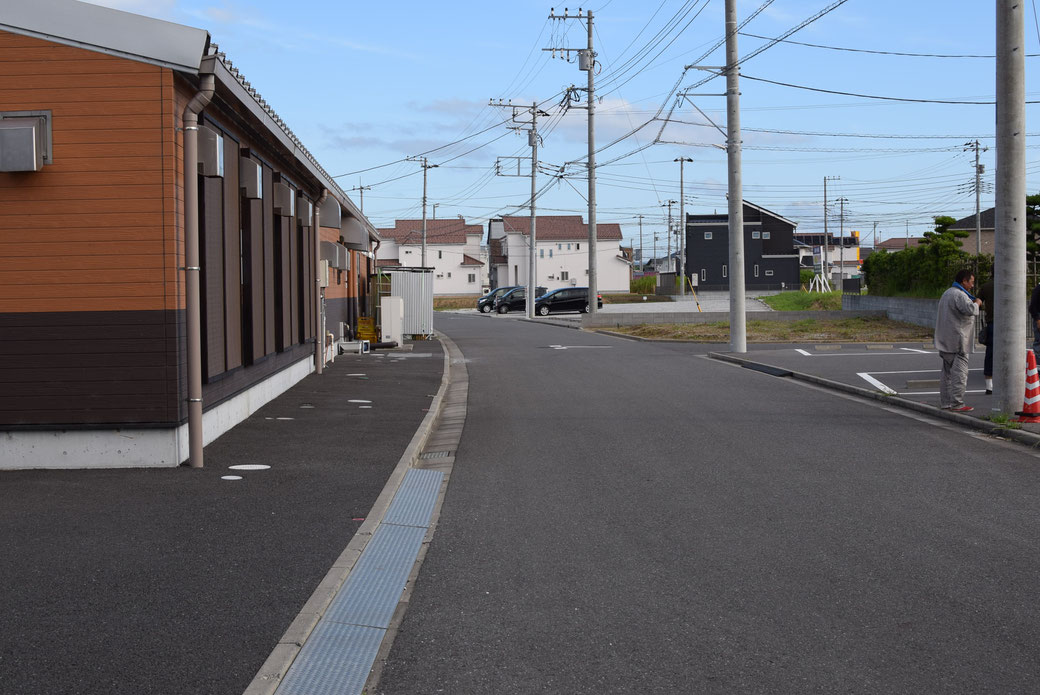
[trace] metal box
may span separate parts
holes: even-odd
[[[207,126],[203,125],[198,128],[198,174],[207,177],[224,177],[224,146],[222,134]]]
[[[297,219],[300,225],[306,227],[310,227],[313,223],[313,203],[307,199],[300,197],[297,203]]]
[[[275,214],[290,217],[295,216],[295,210],[296,196],[294,190],[284,183],[280,182],[274,184],[273,189],[273,194],[274,198],[273,203]]]
[[[30,117],[26,118],[3,118],[0,122],[0,171],[9,172],[20,172],[39,171],[44,165],[44,142],[42,117]]]
[[[390,296],[400,297],[404,300],[403,333],[407,336],[428,336],[433,334],[433,268],[386,268],[382,271],[389,276],[391,281]]]
[[[319,207],[319,225],[326,227],[339,228],[341,223],[341,210],[339,202],[330,195]]]
[[[262,199],[263,195],[262,168],[258,162],[250,158],[240,158],[240,186],[242,193],[242,197],[248,199]]]
[[[349,248],[362,251],[367,250],[367,244],[368,236],[364,227],[360,221],[353,217],[344,217],[340,226],[341,241]]]

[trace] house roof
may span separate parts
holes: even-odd
[[[196,75],[211,39],[207,31],[74,0],[8,0],[0,17],[0,29],[14,33],[171,68]]]
[[[774,218],[780,220],[789,224],[793,227],[797,227],[798,223],[790,220],[776,213],[743,199],[744,206],[749,207]]]
[[[463,254],[463,259],[461,265],[468,266],[466,265],[480,266],[484,266],[483,262],[470,256],[466,254]]]
[[[467,235],[483,235],[483,225],[466,223],[464,219],[454,218],[427,220],[426,225],[427,244],[465,244]],[[400,244],[421,244],[422,238],[422,220],[400,220],[395,220],[395,226],[391,228],[382,228],[377,230],[382,239],[390,239]]]
[[[991,230],[995,229],[995,207],[980,211],[980,228],[984,230]],[[949,227],[950,230],[967,231],[975,231],[976,227],[976,222],[975,215],[973,214],[959,220]]]
[[[879,242],[875,248],[896,251],[902,250],[907,247],[907,243],[911,247],[919,246],[921,241],[921,237],[910,237],[908,241],[905,237],[896,237]]]
[[[536,217],[536,234],[537,240],[546,241],[580,241],[588,239],[588,225],[580,215],[567,216],[559,215]],[[527,236],[530,228],[530,216],[506,216],[501,219],[507,232],[517,232]],[[597,223],[597,240],[619,240],[623,238],[620,225],[616,223]]]

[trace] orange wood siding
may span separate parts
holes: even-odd
[[[49,110],[52,114],[53,163],[34,173],[0,173],[0,312],[157,310],[183,308],[183,284],[177,271],[183,251],[180,238],[181,144],[175,130],[186,98],[178,93],[171,70],[0,31],[0,109],[7,111]]]

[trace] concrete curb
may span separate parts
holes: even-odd
[[[945,411],[934,406],[869,390],[863,388],[784,368],[780,368],[727,353],[708,353],[709,358],[731,363],[744,367],[761,370],[765,373],[777,376],[786,376],[830,389],[843,392],[921,413],[926,415],[983,431],[987,434],[998,436],[1025,444],[1035,448],[1040,447],[1040,435],[1025,431],[1005,428],[986,420],[967,415]]]
[[[242,695],[273,695],[307,639],[344,583],[381,522],[408,470],[415,463],[438,419],[451,379],[451,360],[448,348],[444,350],[442,382],[427,413],[364,521],[289,627]]]

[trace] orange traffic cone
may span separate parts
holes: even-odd
[[[1036,359],[1033,350],[1029,349],[1027,353],[1027,365],[1025,391],[1023,410],[1017,413],[1020,417],[1016,418],[1015,422],[1032,423],[1040,423],[1040,378],[1038,374]]]

